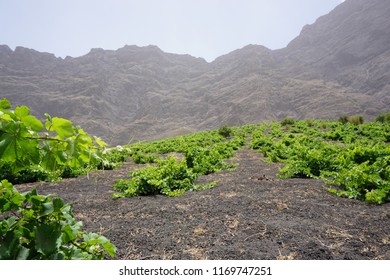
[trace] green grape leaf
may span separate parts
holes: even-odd
[[[12,216],[7,219],[6,219],[1,222],[2,226],[3,227],[4,227],[8,230],[12,228],[16,223],[17,225],[17,222],[16,217]]]
[[[55,155],[56,157],[56,161],[61,164],[66,163],[67,159],[68,161],[68,156],[66,152],[62,151],[58,151]]]
[[[59,213],[60,213],[62,208],[65,204],[63,200],[59,198],[54,198],[56,199],[53,199],[54,212]]]
[[[33,116],[26,116],[22,118],[22,122],[28,127],[32,130],[36,132],[40,132],[43,130],[44,126],[38,119]]]
[[[61,234],[60,224],[41,224],[36,227],[35,234],[36,243],[35,244],[35,249],[39,252],[47,256],[49,256],[55,252],[59,246],[61,242],[60,238]]]
[[[27,248],[22,246],[23,247],[20,247],[18,254],[16,258],[18,260],[27,260],[30,254],[30,249]]]
[[[53,148],[53,146],[50,146],[49,143],[47,143],[42,147],[43,155],[41,161],[41,166],[45,169],[50,171],[54,171],[57,165],[57,157],[56,153]]]
[[[0,112],[0,119],[8,121],[12,121],[12,117],[8,114],[6,114],[1,111]]]
[[[24,106],[19,106],[14,109],[14,114],[20,119],[21,119],[29,115],[30,113],[30,109],[28,107]]]
[[[84,132],[83,134],[78,135],[76,139],[78,145],[79,144],[83,144],[81,145],[88,147],[93,145],[92,140],[89,136],[89,135]]]
[[[37,141],[34,139],[29,139],[28,136],[30,135],[26,128],[19,123],[10,123],[7,127],[7,131],[0,136],[0,158],[6,162],[10,162],[19,163],[26,159],[32,162],[38,158],[39,158],[38,154],[39,152],[37,148]]]
[[[67,243],[72,241],[76,239],[77,235],[77,229],[72,228],[68,223],[67,225],[65,225],[62,231],[63,233],[62,237],[62,241],[63,243]]]
[[[43,203],[42,206],[40,213],[42,215],[48,215],[54,212],[54,206],[52,201],[48,201],[50,202]]]
[[[0,109],[7,109],[11,108],[11,105],[9,101],[5,98],[4,97],[1,101],[0,99]]]
[[[102,148],[108,146],[108,144],[100,139],[100,138],[95,136],[94,139],[95,141],[99,146],[100,147]]]
[[[116,255],[116,251],[117,249],[115,245],[111,243],[108,239],[103,236],[100,236],[100,238],[102,246],[107,253],[112,257],[114,257]]]
[[[60,138],[60,139],[64,139],[65,137],[69,137],[74,135],[74,131],[72,122],[63,118],[53,117],[50,122],[49,118],[47,119],[46,124],[46,129],[49,131],[53,131],[57,132],[57,133]]]
[[[0,260],[10,259],[14,259],[18,252],[19,242],[20,236],[21,238],[21,233],[18,231],[10,231],[2,237],[2,242],[0,242]]]

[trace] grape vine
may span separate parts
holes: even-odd
[[[73,126],[72,122],[62,118],[45,115],[46,119],[45,124],[30,114],[30,108],[21,105],[11,110],[11,105],[8,100],[4,99],[0,101],[0,169],[1,173],[0,192],[0,259],[103,259],[106,255],[114,257],[116,252],[115,246],[105,237],[97,233],[88,233],[81,231],[82,223],[75,220],[72,211],[72,206],[64,203],[63,199],[40,195],[34,189],[25,193],[19,193],[8,179],[16,183],[50,178],[56,179],[68,172],[74,173],[81,169],[88,169],[99,164],[104,164],[107,144],[98,138],[91,138],[82,128]]]
[[[103,164],[105,159],[104,153],[106,149],[107,144],[97,137],[90,137],[84,130],[77,126],[73,126],[72,122],[63,118],[55,117],[45,114],[45,124],[30,114],[30,109],[25,106],[19,106],[11,110],[11,104],[4,98],[0,103],[0,170],[4,174],[2,179],[7,179],[14,183],[18,183],[43,179],[53,180],[62,177],[77,175]]]
[[[378,122],[367,123],[357,125],[332,121],[294,121],[283,127],[280,123],[274,122],[257,130],[253,134],[252,148],[261,151],[270,161],[287,163],[280,171],[279,176],[283,178],[297,177],[322,179],[330,185],[329,191],[337,195],[379,204],[390,201],[390,148],[389,144],[390,138],[390,128],[389,124]],[[264,132],[268,129],[268,133]]]
[[[132,179],[119,179],[113,187],[117,192],[112,195],[115,198],[143,195],[162,194],[170,196],[177,196],[181,195],[186,191],[204,190],[215,186],[216,182],[203,185],[199,185],[195,184],[195,180],[201,175],[205,175],[234,167],[234,165],[226,163],[225,160],[233,156],[235,151],[241,148],[245,143],[245,137],[250,131],[249,127],[231,128],[225,126],[218,130],[191,134],[174,138],[146,143],[141,143],[135,144],[129,147],[134,162],[139,163],[148,163],[157,162],[156,166],[149,166],[137,170],[131,174]],[[185,158],[179,161],[176,157],[170,156],[165,160],[158,157],[164,154],[173,153],[182,153]]]

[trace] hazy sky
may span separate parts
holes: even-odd
[[[68,55],[75,57],[88,53],[91,48],[97,47],[115,50],[126,45],[156,45],[166,52],[185,53],[211,61],[217,57],[249,44],[263,45],[271,49],[276,49],[284,47],[299,34],[304,25],[313,23],[319,16],[326,14],[343,1],[339,0],[0,0],[0,44],[6,44],[13,49],[17,46],[22,46],[64,57]]]

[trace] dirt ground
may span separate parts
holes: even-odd
[[[239,164],[234,171],[226,171],[198,178],[199,182],[219,181],[214,189],[196,192],[188,192],[179,197],[154,196],[127,198],[116,200],[111,199],[112,185],[120,178],[129,178],[129,171],[141,167],[130,162],[123,164],[122,168],[111,171],[100,171],[84,176],[55,183],[39,183],[15,186],[19,190],[25,190],[35,185],[41,194],[54,193],[73,205],[76,218],[84,223],[83,231],[101,232],[117,246],[117,259],[251,259],[318,259],[322,260],[329,259],[390,259],[390,203],[380,206],[330,195],[323,181],[308,179],[278,179],[276,175],[281,165],[266,163],[260,153],[245,148],[236,153],[231,162]]]

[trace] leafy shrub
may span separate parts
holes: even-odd
[[[181,137],[148,143],[138,144],[132,148],[136,150],[132,156],[140,156],[149,160],[150,156],[152,160],[157,162],[157,166],[149,166],[137,170],[131,174],[132,178],[129,180],[120,179],[115,183],[114,188],[118,192],[113,195],[114,198],[128,197],[144,195],[164,194],[170,196],[178,196],[189,190],[197,190],[206,189],[214,186],[214,183],[200,186],[194,184],[196,178],[200,175],[207,174],[219,171],[225,168],[230,168],[235,165],[225,163],[224,160],[234,155],[234,152],[245,144],[244,133],[237,132],[237,136],[228,140],[220,136],[215,130],[211,132],[195,134]],[[167,160],[161,159],[156,159],[155,155],[161,151],[180,152],[184,152],[186,158],[178,163],[176,157],[168,156]],[[171,147],[171,143],[178,143],[178,147]]]
[[[370,123],[362,124],[358,127],[349,123],[343,125],[339,122],[326,122],[328,129],[322,132],[320,122],[316,129],[301,126],[297,121],[289,132],[278,130],[274,124],[270,125],[271,130],[267,136],[263,134],[265,129],[253,132],[252,147],[261,151],[270,161],[286,162],[285,166],[280,169],[279,177],[286,178],[292,177],[315,178],[322,179],[332,185],[337,185],[339,189],[334,188],[330,189],[332,193],[350,198],[364,200],[371,203],[382,203],[390,201],[390,146],[386,143],[389,133],[389,126],[376,123]]]
[[[368,202],[383,203],[390,200],[390,183],[387,181],[382,179],[380,175],[376,171],[375,166],[369,164],[366,162],[359,165],[355,165],[348,169],[344,169],[339,172],[335,173],[333,179],[327,182],[340,186],[343,190],[332,190],[332,192],[340,196],[344,196],[349,198],[365,200]]]
[[[318,178],[322,172],[327,171],[332,171],[337,169],[337,165],[334,160],[335,156],[334,152],[330,149],[326,150],[325,147],[321,149],[309,149],[303,146],[295,145],[293,151],[295,156],[289,156],[297,159],[289,160],[287,165],[280,169],[280,177],[288,178],[291,177],[314,178]],[[299,152],[298,149],[302,149]]]
[[[364,119],[363,116],[356,115],[354,116],[350,116],[344,115],[339,117],[339,122],[343,124],[345,124],[350,123],[355,125],[359,125],[364,123]]]
[[[229,127],[226,125],[225,125],[220,128],[219,127],[218,134],[226,138],[231,137],[233,134],[233,130]]]
[[[111,170],[115,169],[120,163],[124,162],[129,158],[131,154],[131,150],[128,148],[121,146],[117,146],[114,148],[105,149],[102,153],[101,160],[98,164],[98,169]]]
[[[22,169],[20,170],[15,172],[10,164],[6,163],[0,163],[0,169],[1,179],[6,179],[13,184],[18,184],[49,180],[50,178],[50,173],[46,171],[41,167],[39,165],[28,167],[30,168]]]
[[[339,117],[339,122],[342,122],[340,123],[345,124],[349,122],[348,117],[347,115],[344,115]]]
[[[306,123],[308,127],[314,127],[315,125],[315,124],[314,120],[306,120]]]
[[[0,221],[0,259],[50,259],[54,260],[63,259],[103,259],[106,254],[114,258],[116,251],[115,246],[106,238],[96,233],[87,233],[80,231],[82,223],[75,220],[72,211],[71,205],[64,203],[62,199],[57,198],[53,199],[49,196],[38,195],[37,191],[33,190],[22,194],[17,191],[7,180],[0,181],[0,209],[3,218]]]
[[[125,196],[130,197],[134,196],[147,195],[164,194],[170,196],[177,196],[182,194],[187,190],[191,189],[197,176],[193,173],[191,169],[188,169],[184,159],[178,163],[176,157],[169,156],[167,160],[160,160],[157,164],[157,166],[148,166],[145,168],[139,169],[133,172],[130,180],[119,179],[114,186],[114,189],[121,192],[113,195],[117,198]]]
[[[377,116],[376,121],[382,123],[390,123],[390,111],[389,113],[383,114]]]
[[[187,150],[185,154],[185,158],[188,168],[192,168],[193,172],[198,174],[205,175],[216,172],[223,170],[221,169],[232,167],[225,163],[224,160],[233,156],[234,152],[242,142],[241,141],[242,138],[236,138],[237,142],[233,141],[226,143],[220,143],[210,147],[198,147]]]
[[[348,120],[351,124],[358,125],[363,124],[364,122],[364,120],[363,116],[352,116],[348,118]]]
[[[296,121],[292,118],[286,118],[282,120],[281,123],[282,126],[291,125],[293,125],[295,122]]]
[[[149,153],[138,152],[134,152],[131,156],[134,162],[134,163],[139,164],[152,163],[157,161],[157,157],[153,154]]]

